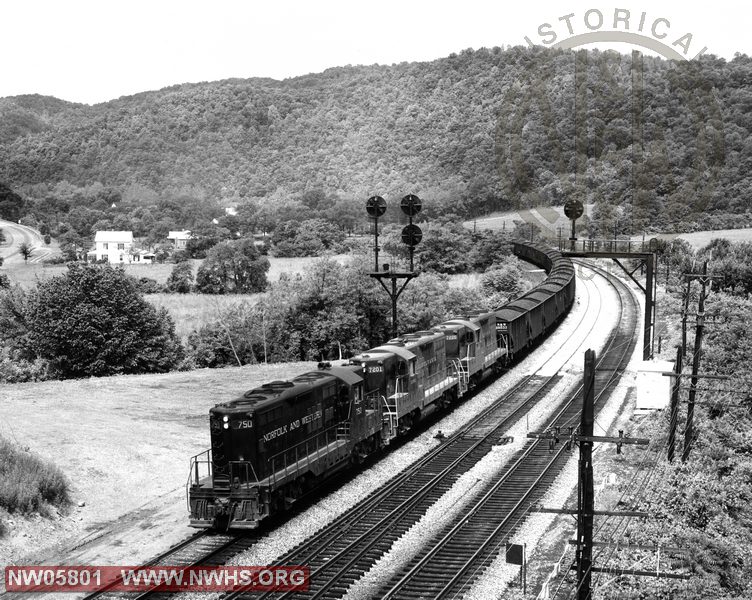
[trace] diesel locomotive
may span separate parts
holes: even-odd
[[[323,480],[378,451],[429,414],[455,402],[485,378],[498,374],[505,365],[518,359],[557,325],[571,307],[575,292],[575,275],[571,261],[553,250],[537,245],[514,243],[514,253],[548,272],[544,282],[495,311],[465,315],[442,323],[426,331],[405,334],[358,355],[338,367],[323,363],[315,370],[286,381],[275,381],[245,392],[240,398],[214,406],[209,412],[211,448],[191,459],[187,496],[191,526],[199,528],[254,529],[263,519],[285,509]]]

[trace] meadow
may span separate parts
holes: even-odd
[[[752,228],[745,228],[741,229],[704,231],[690,233],[672,234],[661,234],[656,237],[669,240],[677,238],[683,239],[690,243],[694,249],[699,249],[708,245],[714,239],[722,238],[734,242],[752,242]]]

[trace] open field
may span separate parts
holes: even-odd
[[[262,294],[209,295],[192,293],[188,294],[161,294],[148,294],[144,296],[147,301],[156,306],[166,308],[176,325],[176,333],[183,341],[194,330],[208,323],[216,321],[227,308],[243,303],[253,305]]]
[[[703,231],[690,233],[672,234],[660,234],[654,237],[669,240],[679,237],[687,241],[696,249],[702,248],[710,243],[713,239],[722,238],[726,239],[732,242],[752,242],[752,228],[745,228],[743,229],[720,230],[710,231]]]
[[[137,375],[4,385],[0,407],[0,435],[56,463],[71,483],[72,509],[52,521],[35,517],[25,518],[0,512],[9,534],[0,538],[0,554],[6,564],[54,558],[68,564],[137,564],[162,547],[189,534],[183,489],[188,475],[189,458],[209,447],[208,410],[216,403],[236,397],[245,391],[269,381],[289,378],[315,368],[315,363],[287,363],[151,375]],[[127,541],[137,537],[145,547],[117,541],[124,536]],[[84,536],[88,541],[74,550]],[[103,535],[115,530],[115,537]]]
[[[17,261],[12,263],[6,263],[2,269],[9,277],[13,283],[18,283],[25,288],[33,287],[37,282],[63,273],[68,269],[64,264],[56,265],[46,265],[39,263]],[[317,261],[323,259],[318,257],[281,258],[269,257],[270,267],[267,277],[270,282],[276,282],[283,273],[292,274],[303,273],[307,270]],[[123,266],[128,274],[138,278],[145,277],[153,279],[162,285],[166,282],[175,265],[171,263],[156,264],[127,264]],[[330,257],[343,265],[350,260],[350,255],[341,254]],[[189,260],[193,267],[194,277],[202,261],[198,260]]]

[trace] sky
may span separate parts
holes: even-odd
[[[728,2],[698,3],[667,1],[605,3],[574,0],[537,0],[533,2],[474,0],[399,0],[301,1],[215,0],[208,2],[193,0],[0,0],[0,97],[36,93],[89,104],[181,83],[260,76],[283,79],[349,64],[387,64],[438,59],[463,49],[526,44],[553,40],[551,34],[539,35],[539,26],[557,36],[553,43],[561,43],[577,34],[611,31],[616,9],[629,12],[631,20],[616,27],[637,34],[643,11],[643,33],[655,40],[650,31],[653,24],[661,42],[679,52],[686,46],[688,59],[701,50],[732,60],[735,52],[752,54],[752,38],[749,34],[752,5]],[[608,47],[628,52],[631,44],[605,41],[587,46]],[[683,47],[672,44],[684,36]]]

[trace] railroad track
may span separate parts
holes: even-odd
[[[520,525],[528,512],[542,497],[570,456],[563,443],[551,454],[547,440],[535,440],[528,443],[514,459],[485,485],[461,521],[447,525],[425,544],[426,550],[416,556],[377,593],[379,598],[458,598],[468,591],[475,581],[498,556],[503,545]],[[623,316],[596,366],[596,411],[602,407],[634,352],[638,319],[638,308],[632,294],[621,281],[617,280],[611,284],[622,289],[619,295]],[[581,388],[549,422],[547,427],[577,427],[581,410]]]
[[[310,569],[310,591],[304,594],[289,593],[281,596],[276,592],[273,597],[297,597],[314,598],[342,596],[350,586],[374,565],[408,529],[421,519],[428,509],[451,488],[459,478],[504,440],[510,425],[516,422],[530,407],[547,394],[560,380],[559,372],[547,377],[533,375],[525,379],[437,447],[343,515],[288,553],[274,561],[275,565],[308,565]],[[226,596],[227,600],[245,596],[244,592],[240,591]],[[575,353],[576,348],[563,364]]]
[[[240,534],[218,533],[210,531],[201,531],[189,537],[143,565],[144,566],[169,566],[186,567],[198,565],[212,566],[225,564],[230,558],[247,550],[258,539],[258,535],[252,534]],[[131,592],[117,592],[111,590],[111,585],[105,587],[84,597],[84,600],[121,600],[125,598],[132,600],[144,598],[170,597],[174,594],[157,592],[153,590],[135,594]]]

